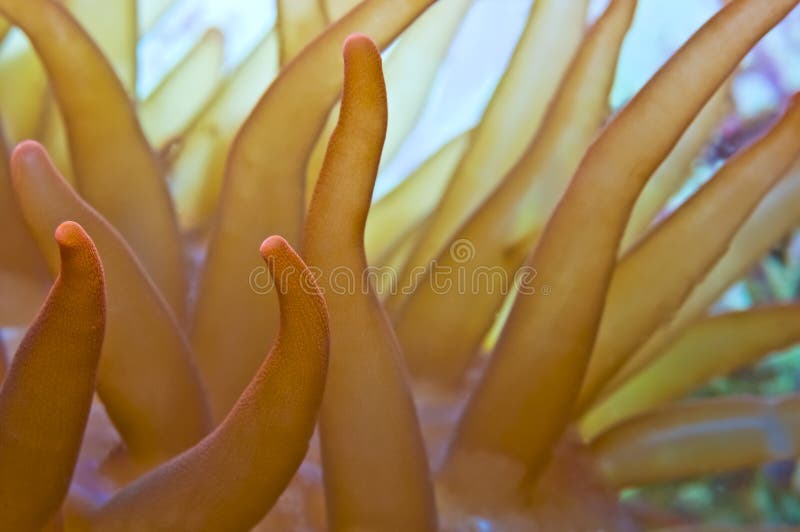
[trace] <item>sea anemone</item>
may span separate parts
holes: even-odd
[[[800,102],[796,96],[762,135],[741,149],[676,209],[661,212],[727,110],[728,81],[745,55],[799,0],[733,0],[701,28],[623,108],[611,115],[608,104],[619,52],[636,10],[636,0],[614,0],[586,31],[586,0],[537,0],[510,63],[477,127],[447,144],[385,198],[371,204],[381,160],[408,134],[454,30],[469,4],[466,0],[279,0],[279,26],[228,79],[204,69],[219,62],[220,34],[208,33],[146,103],[132,106],[129,93],[135,78],[135,2],[108,2],[96,11],[80,1],[0,0],[0,12],[27,35],[36,54],[0,66],[5,76],[24,75],[41,60],[52,93],[39,100],[19,89],[0,99],[17,103],[6,125],[11,138],[37,137],[0,154],[0,224],[7,239],[0,251],[0,326],[28,328],[9,364],[0,355],[0,530],[543,530],[639,530],[649,517],[618,500],[619,489],[752,467],[800,455],[800,396],[682,399],[709,379],[732,372],[800,339],[800,307],[792,303],[706,316],[709,306],[797,222],[793,204],[800,196]],[[401,36],[385,65],[379,52]]]

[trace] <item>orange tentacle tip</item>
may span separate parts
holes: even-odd
[[[92,243],[85,231],[78,223],[71,221],[66,221],[57,227],[54,235],[57,242],[62,248],[70,248],[74,249],[83,248],[87,246],[93,247]]]

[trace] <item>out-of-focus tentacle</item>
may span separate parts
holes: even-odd
[[[449,485],[478,505],[517,490],[520,483],[538,477],[555,443],[569,423],[592,350],[617,257],[619,244],[632,208],[644,184],[676,144],[687,127],[755,43],[794,8],[798,0],[782,0],[766,5],[759,0],[740,0],[727,5],[688,41],[614,119],[589,149],[526,264],[537,271],[536,284],[548,286],[549,294],[524,290],[517,299],[485,373],[464,412],[444,472]],[[690,92],[684,90],[686,78],[696,71],[703,71]],[[603,191],[602,202],[598,197],[598,189]],[[495,468],[485,469],[493,460]],[[719,41],[727,42],[720,50]]]
[[[645,413],[613,428],[592,443],[592,449],[599,466],[610,483],[618,487],[625,487],[672,481],[744,468],[795,457],[800,449],[800,396],[794,395],[780,398],[738,397],[734,396],[694,401],[669,406]]]

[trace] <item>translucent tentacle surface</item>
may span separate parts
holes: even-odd
[[[754,466],[795,456],[800,450],[800,395],[778,398],[739,397],[735,396],[695,401],[670,406],[643,414],[617,426],[596,440],[591,446],[602,472],[614,486],[621,487],[671,481]]]
[[[800,197],[800,164],[796,164],[762,201],[731,242],[726,253],[695,288],[672,319],[653,335],[648,340],[627,362],[617,375],[606,387],[606,392],[614,389],[624,380],[643,367],[661,353],[663,348],[686,327],[703,314],[725,289],[746,273],[748,269],[767,253],[771,247],[800,223],[800,213],[797,208]]]
[[[427,461],[416,414],[402,364],[402,355],[369,278],[364,248],[364,230],[386,131],[387,115],[386,91],[382,75],[380,53],[370,39],[361,34],[348,37],[344,47],[345,69],[344,95],[338,124],[332,138],[310,206],[304,237],[303,253],[310,266],[318,269],[320,285],[325,291],[331,319],[331,364],[320,419],[320,432],[329,524],[332,530],[436,530],[436,514]]]
[[[671,196],[676,193],[691,174],[693,164],[701,155],[713,134],[723,120],[732,110],[731,83],[729,82],[721,87],[698,115],[668,156],[647,183],[639,197],[629,220],[620,250],[623,253],[631,248],[647,231],[653,223],[659,212],[665,205]]]
[[[381,160],[382,166],[391,161],[416,122],[430,94],[430,90],[455,33],[469,5],[472,0],[440,0],[433,5],[400,35],[384,62],[384,76],[387,86],[391,88],[388,97],[389,114],[392,118],[387,127],[387,133]],[[318,138],[308,162],[306,195],[309,202],[321,167],[331,135],[336,125],[339,110],[337,104],[331,112],[323,130]]]
[[[269,32],[220,87],[210,103],[179,141],[177,155],[171,166],[170,185],[181,227],[185,229],[206,229],[215,210],[222,185],[225,163],[230,147],[237,132],[265,89],[269,86],[279,70],[277,33],[273,30]]]
[[[532,6],[529,19],[507,69],[472,136],[470,145],[425,230],[401,277],[406,279],[416,267],[427,267],[430,261],[446,246],[447,240],[502,179],[523,153],[540,126],[546,111],[581,41],[584,32],[587,0],[540,0]],[[403,298],[401,293],[390,300],[390,308],[395,308]]]
[[[359,30],[371,35],[381,47],[385,47],[409,24],[431,4],[433,0],[366,0],[344,18],[331,26],[284,69],[279,77],[269,88],[239,133],[232,147],[226,169],[225,184],[215,225],[210,238],[208,255],[201,279],[192,335],[192,341],[209,393],[215,419],[220,419],[239,395],[260,360],[260,348],[274,336],[277,323],[277,308],[269,300],[266,305],[248,282],[257,265],[247,253],[265,233],[282,234],[291,244],[299,241],[305,210],[305,166],[316,137],[341,88],[341,59],[338,53],[341,43],[353,31]],[[236,364],[231,364],[230,355],[237,352]],[[227,312],[227,308],[239,308],[237,313]],[[269,201],[269,210],[263,207]]]
[[[328,354],[328,325],[324,300],[311,272],[281,237],[271,237],[262,244],[261,253],[267,263],[281,307],[281,326],[276,342],[249,385],[228,415],[215,431],[194,447],[126,487],[90,518],[93,528],[104,531],[133,530],[194,530],[198,531],[249,530],[266,514],[284,490],[305,456],[314,428],[324,389]]]
[[[105,328],[105,300],[103,267],[91,239],[77,223],[65,222],[56,229],[55,236],[60,253],[60,272],[42,308],[23,339],[0,391],[0,530],[37,530],[45,526],[58,510],[68,490],[82,440],[95,386],[95,379]]]
[[[757,308],[747,311],[729,313],[701,320],[687,328],[675,341],[668,345],[661,355],[639,373],[633,375],[612,394],[592,407],[580,422],[583,438],[590,439],[612,425],[651,408],[682,397],[713,378],[724,376],[776,350],[787,348],[800,340],[800,308],[796,305]]]
[[[208,410],[199,376],[187,341],[168,305],[118,232],[98,213],[82,200],[57,173],[41,147],[32,141],[17,146],[12,159],[12,169],[16,196],[26,221],[52,268],[57,264],[47,237],[63,219],[76,220],[90,231],[98,248],[103,255],[107,280],[108,308],[108,325],[99,372],[98,391],[132,458],[142,466],[156,465],[200,440],[210,428]]]
[[[725,253],[731,240],[772,186],[780,180],[800,153],[800,97],[797,97],[783,116],[767,134],[731,159],[720,171],[685,203],[620,260],[614,272],[598,336],[581,394],[579,409],[585,409],[624,362],[646,339],[678,309],[693,288]],[[652,271],[660,267],[658,283],[652,283]],[[698,230],[713,223],[714,232]],[[636,297],[646,292],[647,297]]]
[[[630,0],[616,0],[584,40],[537,134],[520,160],[487,199],[450,238],[447,247],[436,258],[435,266],[428,278],[422,280],[395,315],[395,325],[410,368],[414,374],[450,384],[460,381],[466,369],[478,353],[481,341],[489,330],[506,295],[513,289],[515,273],[555,207],[584,153],[608,114],[608,96],[613,82],[619,51],[634,14],[637,2]],[[453,271],[449,276],[455,285],[459,276],[466,280],[467,286],[442,291],[435,272]],[[469,257],[461,256],[459,247],[469,246]]]
[[[143,129],[151,143],[155,146],[161,148],[180,137],[215,93],[222,80],[222,71],[224,56],[224,37],[218,30],[212,29],[205,33],[202,37],[181,61],[140,105],[138,110]]]
[[[630,103],[621,111],[589,149],[526,264],[539,272],[535,282],[549,285],[549,298],[539,292],[519,294],[486,372],[464,412],[445,468],[450,485],[472,500],[487,501],[540,473],[555,443],[570,420],[576,396],[589,361],[616,259],[619,243],[633,205],[648,178],[668,154],[694,118],[753,45],[797,4],[797,0],[782,0],[766,5],[758,0],[741,0],[728,4],[685,44]],[[494,479],[487,478],[488,472],[475,466],[478,458],[483,466],[492,459],[498,462]],[[691,93],[683,90],[687,75],[702,69],[705,75],[695,79]],[[604,191],[602,201],[598,201],[598,190]],[[719,41],[726,42],[726,48],[720,50]]]
[[[277,7],[280,44],[280,61],[283,66],[294,57],[325,28],[327,22],[323,7],[318,0],[278,0]]]
[[[383,259],[393,252],[398,243],[430,214],[438,202],[456,166],[463,155],[469,143],[469,133],[458,136],[449,142],[427,160],[398,186],[378,201],[370,208],[365,233],[365,246],[368,260],[371,265],[383,265]]]

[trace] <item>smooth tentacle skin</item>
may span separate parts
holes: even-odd
[[[649,230],[659,212],[665,205],[670,197],[677,192],[690,174],[692,165],[700,155],[715,130],[720,126],[723,119],[731,113],[733,105],[731,91],[731,83],[729,82],[722,86],[701,111],[668,156],[646,184],[639,197],[629,219],[620,249],[621,254],[627,251]]]
[[[222,69],[224,57],[224,38],[219,30],[211,29],[202,36],[192,49],[141,104],[138,110],[143,129],[148,138],[153,145],[160,148],[179,138],[215,93],[222,79]]]
[[[636,4],[635,0],[615,0],[584,41],[563,81],[539,131],[520,160],[477,211],[450,238],[447,247],[436,258],[436,270],[458,272],[449,277],[463,276],[469,284],[465,289],[441,291],[434,275],[420,281],[414,294],[408,297],[393,319],[412,374],[448,384],[458,383],[473,360],[505,297],[513,288],[514,270],[519,267],[547,221],[587,148],[608,114],[608,97],[613,81],[620,48],[634,15]],[[460,243],[469,243],[472,255],[467,261],[457,253]],[[436,330],[438,334],[425,334],[425,330]]]
[[[44,97],[47,87],[47,76],[44,68],[36,53],[22,33],[12,31],[3,41],[3,45],[0,49],[0,75],[5,79],[14,79],[14,83],[0,83],[0,106],[3,110],[2,121],[7,138],[13,143],[27,139],[36,132],[44,101]]]
[[[505,492],[514,491],[526,478],[535,479],[547,461],[554,444],[570,420],[577,394],[589,361],[621,239],[629,215],[644,184],[676,144],[687,127],[752,46],[797,4],[797,0],[782,0],[765,4],[757,0],[741,0],[728,4],[684,45],[629,104],[621,111],[590,148],[526,264],[538,271],[537,282],[548,284],[552,293],[548,298],[539,293],[523,293],[517,299],[490,362],[460,421],[444,472],[450,488],[474,503],[481,504]],[[683,88],[687,76],[701,68],[704,72],[688,94]],[[494,472],[486,470],[486,463],[494,463]],[[598,190],[604,191],[603,201],[597,201]],[[720,50],[719,41],[726,42],[726,48]]]
[[[800,396],[794,395],[780,398],[730,397],[694,401],[670,406],[647,413],[617,426],[592,443],[592,449],[601,468],[611,484],[619,487],[671,481],[693,476],[704,475],[758,465],[795,456],[800,449]]]
[[[2,230],[4,244],[0,249],[0,326],[26,326],[35,315],[46,293],[49,277],[46,266],[16,204],[12,187],[7,147],[4,136],[0,132],[0,226]]]
[[[418,422],[402,364],[402,354],[367,274],[367,263],[364,248],[364,230],[386,131],[387,115],[386,91],[382,75],[380,52],[365,35],[352,35],[344,44],[345,69],[344,94],[338,125],[333,135],[309,209],[303,244],[303,254],[309,265],[318,268],[320,283],[325,293],[331,319],[331,365],[320,418],[320,433],[329,525],[332,530],[436,530],[436,513],[429,470]]]
[[[61,220],[74,219],[93,233],[96,245],[104,257],[107,280],[108,308],[108,327],[99,372],[98,391],[132,458],[142,466],[152,466],[182,451],[201,439],[210,430],[210,421],[204,393],[188,343],[169,307],[118,232],[98,213],[83,201],[57,173],[41,147],[32,141],[18,145],[11,159],[15,194],[26,221],[52,268],[57,264],[48,237]]]
[[[312,274],[286,241],[279,237],[270,237],[261,246],[261,253],[274,280],[281,311],[280,331],[271,351],[234,407],[218,428],[196,446],[126,487],[89,518],[93,529],[107,531],[162,530],[249,530],[266,514],[286,487],[305,456],[323,396],[328,358],[328,320],[324,300]]]
[[[444,191],[455,168],[468,146],[470,133],[465,133],[453,139],[433,155],[399,185],[370,208],[365,231],[365,246],[369,264],[383,267],[388,256],[392,254],[403,239],[430,215]]]
[[[660,224],[632,250],[621,259],[614,272],[596,344],[581,393],[579,408],[584,410],[632,352],[678,309],[691,290],[725,253],[732,238],[763,198],[785,173],[800,154],[800,98],[796,95],[789,108],[779,122],[759,140],[730,160],[715,176],[667,219]],[[714,225],[713,235],[696,230],[710,223]],[[652,273],[657,266],[661,268],[658,283],[652,283]],[[648,298],[635,297],[647,289]],[[682,253],[676,254],[675,249],[681,249]]]
[[[280,61],[283,66],[297,55],[300,51],[320,33],[324,30],[327,22],[323,7],[319,0],[278,0],[277,5],[277,11],[280,41]]]
[[[796,305],[756,308],[748,311],[728,313],[698,321],[688,328],[662,352],[660,356],[640,372],[631,377],[609,397],[596,403],[581,420],[580,426],[583,437],[589,440],[611,425],[669,401],[679,399],[715,377],[723,376],[754,362],[771,352],[787,348],[800,340],[800,308]]]
[[[389,53],[383,66],[386,85],[392,88],[388,95],[389,120],[381,161],[382,167],[391,161],[419,118],[443,60],[471,0],[439,0],[428,9],[401,34]],[[330,114],[322,132],[319,136],[308,161],[306,195],[309,202],[326,153],[327,146],[338,119],[339,106],[335,105]]]
[[[532,6],[528,21],[507,69],[472,136],[469,148],[454,175],[400,277],[403,282],[411,277],[412,271],[419,267],[427,268],[430,262],[446,245],[449,238],[502,179],[523,153],[540,126],[549,105],[581,42],[584,31],[587,6],[587,0],[562,1],[558,0],[540,0]],[[388,307],[392,313],[402,305],[404,294],[397,294],[389,300]]]
[[[100,211],[123,235],[179,317],[184,316],[186,291],[181,248],[177,228],[168,192],[159,162],[147,143],[126,92],[109,64],[91,39],[61,4],[48,0],[1,0],[0,10],[28,35],[48,72],[50,81],[64,117],[69,137],[71,157],[80,191],[87,201]],[[139,216],[144,209],[148,216]]]
[[[270,31],[222,85],[208,106],[196,119],[191,127],[180,140],[180,149],[171,167],[171,189],[181,227],[190,230],[207,228],[217,204],[222,184],[226,158],[237,131],[257,103],[265,88],[269,86],[279,70],[279,50],[278,37],[275,31]]]
[[[64,222],[55,232],[61,262],[59,274],[40,312],[26,333],[0,390],[0,530],[40,530],[58,511],[69,487],[88,416],[95,385],[95,377],[105,330],[105,300],[103,267],[93,243],[84,230],[75,222]]]
[[[112,2],[98,2],[94,0],[65,0],[65,4],[81,25],[91,36],[114,69],[115,73],[130,96],[134,96],[136,92],[137,66],[137,55],[136,50],[138,42],[136,13],[138,8],[138,0],[119,0]]]
[[[800,200],[800,164],[796,163],[784,179],[773,188],[733,239],[726,253],[695,288],[669,323],[656,332],[630,359],[606,387],[605,393],[615,389],[621,382],[646,365],[661,353],[663,348],[696,319],[701,316],[723,291],[740,277],[767,252],[772,244],[787,235],[800,221],[797,205]]]
[[[291,244],[299,241],[305,209],[305,165],[316,138],[341,88],[339,47],[347,35],[357,30],[370,34],[384,48],[409,24],[431,4],[433,0],[366,0],[344,18],[331,26],[287,66],[267,91],[240,131],[231,149],[226,169],[224,186],[215,226],[210,237],[209,249],[201,280],[192,331],[192,343],[208,390],[215,419],[219,420],[239,395],[260,360],[260,348],[274,336],[277,325],[277,308],[253,292],[248,280],[258,266],[246,252],[258,243],[263,234],[282,234]],[[237,364],[231,367],[229,356],[233,352],[237,352]],[[264,198],[269,198],[270,209],[263,208]],[[238,308],[238,313],[227,312],[228,308]]]

